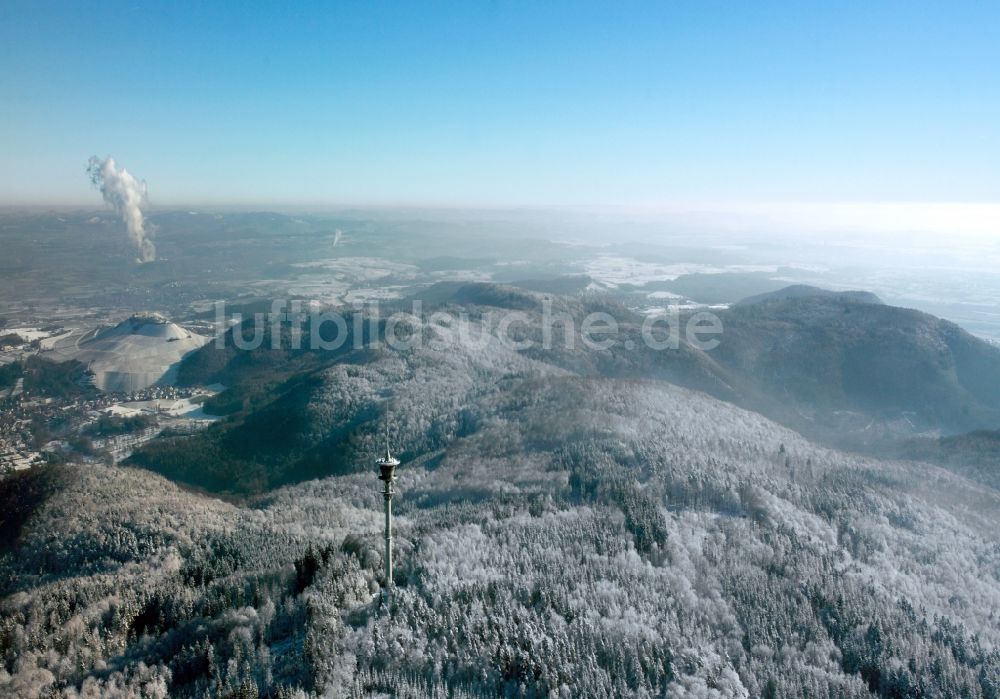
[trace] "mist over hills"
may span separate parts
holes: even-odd
[[[399,214],[369,224],[351,216],[157,212],[157,259],[113,283],[117,259],[53,284],[54,293],[101,303],[119,320],[136,306],[161,308],[180,328],[212,328],[218,298],[244,321],[183,359],[175,375],[182,386],[227,386],[202,406],[223,418],[200,433],[165,431],[114,469],[91,462],[55,464],[0,480],[0,696],[351,697],[541,697],[558,696],[819,697],[1000,696],[1000,549],[994,432],[998,424],[998,350],[946,321],[887,303],[865,292],[823,292],[802,268],[757,267],[729,249],[681,253],[659,245],[525,244],[527,231],[489,222],[421,221]],[[398,468],[395,592],[382,596],[381,501],[372,467],[387,417]],[[337,348],[292,347],[292,324],[252,316],[271,312],[275,300],[343,314],[345,333]],[[665,303],[679,303],[677,323],[711,310],[725,328],[710,351],[679,334],[676,349],[652,349],[643,326]],[[12,244],[22,261],[44,249],[46,275],[73,263],[65,241],[89,224],[102,247],[102,224],[71,217],[59,226],[45,218],[37,237]],[[74,386],[80,368],[31,358],[2,372],[1,381]],[[618,327],[611,347],[588,346],[580,328],[592,314],[606,314]],[[396,329],[421,343],[401,348],[386,343],[387,314],[409,310],[420,300],[423,314]],[[7,285],[36,278],[9,259]],[[325,343],[340,338],[332,324],[318,329]],[[501,322],[520,314],[503,338]],[[261,330],[259,347],[244,347]]]
[[[595,298],[559,297],[493,284],[437,285],[421,295],[429,312],[472,313],[471,335],[488,339],[481,347],[471,348],[451,329],[426,323],[419,329],[425,346],[403,353],[388,350],[378,327],[364,321],[365,334],[356,350],[352,319],[340,350],[290,350],[286,324],[280,350],[271,349],[271,326],[264,329],[260,348],[249,352],[233,347],[232,332],[252,334],[253,320],[230,332],[224,350],[208,345],[186,360],[178,373],[184,382],[221,382],[231,387],[205,406],[232,416],[201,435],[156,441],[133,457],[134,462],[190,484],[232,494],[249,493],[308,478],[364,470],[374,447],[369,437],[382,414],[378,391],[398,385],[400,446],[408,458],[445,445],[483,419],[481,401],[516,377],[558,375],[633,380],[659,380],[695,389],[759,412],[825,442],[874,447],[928,430],[956,432],[1000,423],[1000,381],[982,381],[982,377],[1000,376],[1000,351],[944,321],[916,312],[843,296],[783,296],[718,312],[726,328],[717,348],[705,352],[682,338],[677,350],[652,350],[641,338],[641,317],[612,301]],[[588,349],[580,335],[580,318],[597,310],[615,318],[620,336],[612,348]],[[529,322],[518,328],[519,339],[531,341],[532,347],[517,352],[494,333],[499,317],[512,309],[524,314]],[[550,345],[544,345],[545,312],[553,319],[574,320],[575,329],[567,336],[566,325],[552,320]]]

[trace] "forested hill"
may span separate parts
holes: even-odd
[[[735,404],[753,385],[715,356],[685,345],[677,352],[592,350],[564,338],[550,349],[516,350],[486,331],[475,344],[459,341],[458,326],[421,326],[429,341],[420,349],[363,348],[324,356],[298,352],[250,357],[223,351],[212,371],[250,375],[228,421],[199,436],[157,440],[134,459],[181,481],[243,496],[238,505],[188,491],[144,469],[71,464],[19,474],[3,482],[5,538],[0,549],[0,696],[203,697],[801,697],[1000,697],[1000,492],[925,463],[871,459],[819,447],[789,429]],[[392,443],[402,458],[396,497],[396,592],[381,597],[381,502],[373,460],[386,403],[392,402]],[[520,333],[537,333],[536,292],[476,285],[465,290],[461,306],[484,329],[509,308],[526,309]],[[555,299],[556,310],[576,317],[596,309],[618,315],[625,338],[637,339],[641,320],[600,298]],[[794,298],[766,311],[772,318],[793,312],[782,304],[818,303]]]
[[[758,303],[778,301],[793,299],[816,298],[832,299],[850,302],[875,304],[879,305],[883,303],[880,298],[871,292],[863,291],[835,291],[813,286],[801,284],[795,284],[773,291],[755,295],[743,299],[735,305],[740,306],[750,305]]]
[[[252,353],[228,349],[204,348],[191,359],[193,366],[214,368],[205,378],[225,377],[232,387],[206,406],[235,410],[228,420],[198,435],[156,440],[133,456],[131,462],[179,481],[221,493],[250,494],[305,479],[368,469],[388,390],[393,394],[394,442],[407,459],[438,449],[498,418],[498,398],[524,382],[554,376],[608,377],[664,380],[736,398],[723,373],[710,358],[685,344],[678,350],[659,352],[644,347],[640,334],[641,321],[616,304],[556,298],[554,311],[581,318],[590,311],[614,312],[621,318],[622,342],[632,342],[633,351],[622,346],[602,353],[584,347],[578,332],[569,339],[558,325],[552,348],[542,348],[540,294],[495,285],[467,285],[455,291],[464,303],[442,305],[436,308],[472,315],[466,328],[472,341],[464,341],[461,326],[425,325],[423,346],[403,352],[374,346],[367,335],[361,349],[352,349],[352,340],[336,352],[261,349]],[[517,309],[530,321],[517,331],[535,335],[536,347],[520,352],[501,340],[497,328],[506,311]],[[260,377],[279,377],[267,383]]]
[[[1000,349],[976,338],[954,324],[917,311],[836,295],[765,299],[751,304],[739,305],[720,314],[726,328],[719,347],[711,353],[714,360],[752,384],[754,392],[784,406],[782,413],[764,406],[775,417],[804,430],[821,434],[892,430],[894,426],[904,434],[928,430],[952,432],[1000,426]]]
[[[678,349],[652,350],[642,337],[642,317],[601,296],[561,297],[492,284],[445,284],[421,294],[427,310],[468,316],[470,342],[462,341],[458,328],[423,322],[423,346],[403,352],[372,344],[381,338],[367,324],[358,350],[352,334],[334,351],[289,349],[286,326],[282,349],[272,350],[269,323],[259,350],[237,350],[230,335],[221,351],[213,342],[187,360],[179,373],[189,381],[224,382],[231,388],[205,406],[230,415],[226,421],[199,435],[156,440],[134,456],[132,463],[213,492],[245,495],[312,478],[367,469],[386,390],[396,391],[398,442],[406,457],[441,448],[495,417],[489,400],[524,379],[557,375],[666,382],[692,388],[756,411],[828,444],[861,444],[909,437],[924,430],[956,431],[1000,424],[1000,352],[947,322],[917,312],[838,296],[781,297],[719,312],[724,328],[718,348],[706,352],[689,345],[682,331]],[[579,334],[584,317],[597,311],[615,318],[619,331],[610,349],[588,349]],[[517,350],[498,339],[497,326],[509,311],[521,314],[512,339],[531,341],[531,348]],[[551,345],[544,345],[544,303],[551,303]],[[566,335],[559,319],[571,318],[577,331]]]
[[[397,488],[396,591],[387,602],[379,596],[381,501],[373,469],[285,487],[240,507],[186,492],[147,471],[82,465],[21,475],[6,484],[8,498],[22,503],[18,533],[3,552],[0,695],[225,697],[382,696],[532,697],[569,696],[800,697],[998,696],[1000,688],[1000,547],[1000,496],[944,471],[918,464],[874,461],[821,449],[760,416],[667,383],[579,377],[552,371],[514,375],[476,400],[479,415],[438,445],[417,444],[417,418],[399,425],[399,439],[408,445]],[[419,393],[415,376],[396,389],[402,413]],[[376,372],[350,377],[355,383],[384,380]]]

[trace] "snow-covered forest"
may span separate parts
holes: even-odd
[[[427,697],[803,697],[1000,696],[1000,493],[945,470],[920,462],[881,461],[823,448],[752,412],[673,383],[605,369],[611,355],[519,353],[494,338],[471,349],[442,327],[432,328],[439,342],[411,352],[366,351],[345,357],[288,386],[277,400],[246,417],[243,438],[266,429],[267,415],[288,429],[274,452],[293,452],[312,464],[327,450],[336,474],[289,484],[231,503],[181,486],[146,470],[85,464],[58,465],[6,480],[0,613],[0,695],[15,697]],[[381,498],[373,464],[381,421],[390,403],[393,447],[402,455],[396,499],[395,591],[382,595]]]

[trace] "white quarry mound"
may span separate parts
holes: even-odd
[[[79,342],[68,357],[84,363],[94,374],[96,387],[107,392],[130,392],[140,390],[155,384],[168,384],[174,382],[177,367],[182,359],[208,342],[209,338],[188,331],[156,314],[133,316],[114,327],[101,330]]]

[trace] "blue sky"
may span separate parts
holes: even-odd
[[[89,155],[109,155],[148,183],[153,204],[220,203],[499,205],[656,205],[683,202],[997,202],[1000,185],[1000,3],[994,2],[571,2],[287,3],[120,3],[5,0],[0,9],[0,203],[98,202],[83,172]]]

